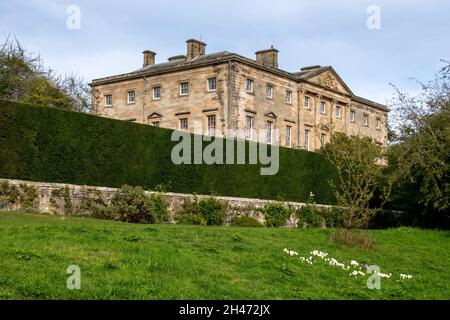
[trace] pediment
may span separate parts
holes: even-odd
[[[353,94],[349,88],[337,73],[330,67],[319,73],[311,76],[308,81],[315,83],[323,87],[339,92],[344,94],[353,95]]]
[[[273,118],[277,118],[277,115],[273,112],[269,112],[265,113],[265,116],[268,117]]]
[[[155,112],[154,112],[148,116],[147,119],[161,118],[162,116],[162,114]]]

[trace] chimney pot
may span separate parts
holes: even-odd
[[[144,57],[143,63],[143,67],[148,67],[146,66],[154,65],[155,63],[155,59],[156,53],[152,51],[148,50],[144,50],[146,51],[143,51],[143,59]]]

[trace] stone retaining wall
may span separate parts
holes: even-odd
[[[38,195],[33,206],[39,211],[45,213],[61,215],[76,214],[81,212],[87,214],[82,210],[85,202],[89,199],[100,197],[105,204],[109,204],[113,195],[118,189],[114,188],[56,183],[38,182],[4,179],[0,179],[0,182],[7,182],[18,187],[22,184],[31,185],[35,187]],[[265,205],[275,201],[249,198],[228,197],[218,196],[216,198],[224,202],[227,206],[227,215],[225,221],[227,225],[233,217],[244,215],[252,217],[264,224],[264,216],[261,212]],[[182,207],[184,199],[194,199],[194,195],[190,194],[174,193],[168,192],[163,195],[168,204],[168,210],[171,215]],[[286,206],[294,210],[299,208],[305,205],[305,203],[293,202],[284,202]],[[297,224],[297,218],[291,217],[286,225],[294,228]],[[199,199],[209,196],[203,195],[195,195]],[[16,210],[20,207],[11,207],[10,210]],[[319,207],[332,207],[325,205],[316,205]],[[149,194],[156,193],[153,191],[145,191]]]

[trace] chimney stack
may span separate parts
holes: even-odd
[[[273,44],[270,49],[262,50],[256,52],[256,61],[264,66],[272,68],[278,68],[278,53],[279,51],[273,47]]]
[[[194,39],[190,39],[186,41],[187,45],[187,50],[186,61],[191,61],[197,57],[201,56],[205,54],[205,48],[207,44],[198,40]]]
[[[146,66],[154,65],[155,63],[155,59],[156,53],[152,51],[148,50],[144,50],[146,51],[143,51],[143,59],[144,57],[143,63],[143,67],[148,67]]]

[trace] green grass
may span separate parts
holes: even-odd
[[[449,285],[450,281],[450,232],[405,228],[371,231],[375,244],[375,249],[349,248],[336,246],[328,241],[334,230],[312,230],[166,225],[136,225],[85,218],[68,218],[20,213],[0,213],[0,299],[450,299]],[[363,279],[355,279],[349,276],[349,272],[328,265],[317,257],[313,265],[301,263],[299,257],[291,257],[282,252],[285,247],[298,252],[300,256],[309,256],[309,252],[316,249],[328,252],[330,256],[347,263],[352,259],[378,265],[382,272],[393,274],[391,279],[381,279],[381,290],[368,290]],[[81,269],[81,290],[70,290],[66,288],[66,268],[70,265],[78,265]],[[398,281],[400,273],[413,274],[413,279]]]

